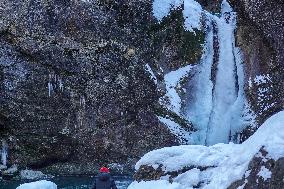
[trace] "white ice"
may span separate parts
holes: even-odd
[[[226,143],[229,141],[231,120],[236,112],[233,110],[235,102],[238,96],[238,92],[236,88],[236,78],[237,70],[234,53],[234,38],[235,20],[233,12],[226,12],[231,10],[227,2],[223,0],[222,7],[222,15],[220,19],[215,19],[218,29],[219,51],[219,61],[217,66],[217,70],[215,87],[213,93],[213,105],[208,125],[208,130],[206,138],[206,144],[209,145],[215,144],[221,142]]]
[[[206,134],[210,115],[212,108],[212,94],[213,84],[211,80],[211,69],[213,61],[213,32],[211,27],[209,31],[206,35],[206,41],[204,47],[203,54],[201,58],[199,65],[195,68],[195,72],[194,76],[190,81],[194,83],[190,92],[193,96],[192,95],[191,101],[186,112],[188,121],[189,119],[198,130],[198,131],[192,134],[192,139],[191,143],[196,144],[205,144]]]

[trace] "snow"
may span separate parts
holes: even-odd
[[[189,132],[185,130],[178,124],[168,118],[166,118],[158,116],[158,118],[161,122],[165,124],[170,131],[170,132],[176,136],[179,141],[180,144],[187,144],[187,142],[191,140],[191,132]]]
[[[202,183],[200,188],[205,189],[213,189],[211,188],[225,189],[232,183],[237,180],[241,179],[246,172],[250,161],[263,145],[268,153],[268,156],[272,157],[276,160],[284,156],[284,151],[278,149],[282,149],[284,145],[284,132],[278,132],[284,130],[284,111],[281,111],[268,119],[248,140],[241,144],[235,144],[231,143],[227,144],[220,143],[209,147],[198,145],[185,145],[172,147],[168,147],[152,151],[146,154],[139,160],[135,166],[136,170],[143,165],[162,165],[162,168],[165,173],[173,171],[177,171],[183,168],[192,166],[196,168],[191,170],[193,171],[192,178],[189,178],[187,184],[184,178],[186,174],[176,178],[174,181],[178,183],[183,187],[190,187],[196,184],[198,178],[198,183]],[[270,177],[269,176],[268,172],[263,168],[260,174],[266,178]],[[198,173],[197,167],[206,167],[207,169],[203,170]],[[136,182],[131,189],[135,189],[139,188],[139,186]],[[134,187],[137,184],[138,187]],[[148,189],[146,186],[144,189]],[[160,189],[158,186],[156,189]]]
[[[39,181],[28,183],[22,184],[18,187],[15,189],[57,189],[56,183],[55,185],[53,182],[50,181],[42,180],[40,181]]]
[[[180,184],[174,182],[172,183],[168,183],[170,182],[163,180],[159,180],[161,181],[143,181],[139,182],[139,183],[135,181],[136,182],[131,183],[131,185],[127,188],[130,189],[183,189],[180,185]],[[185,189],[189,189],[191,188],[187,188]]]
[[[174,180],[174,182],[181,183],[179,184],[187,186],[192,187],[198,185],[200,179],[200,175],[201,171],[199,169],[195,168],[193,169],[192,169],[184,173],[177,176]]]
[[[41,179],[46,177],[48,176],[44,174],[40,171],[38,171],[28,170],[27,169],[25,170],[20,171],[20,175],[21,179],[26,179],[30,180]]]
[[[201,19],[203,10],[200,4],[197,2],[193,0],[185,0],[184,2],[184,6],[183,15],[185,20],[184,25],[186,30],[193,32],[195,31],[192,29],[196,29],[200,30],[201,28]]]
[[[146,66],[146,70],[149,74],[150,73],[151,78],[157,86],[157,79],[154,73],[149,65],[149,64],[144,65]]]
[[[170,12],[173,8],[177,8],[181,5],[183,1],[181,0],[154,0],[152,8],[153,8],[153,15],[159,20],[157,21],[161,21],[164,17],[168,16]]]
[[[268,179],[270,179],[272,174],[271,171],[264,166],[261,166],[261,169],[257,175],[262,177],[264,180],[265,181]]]
[[[7,169],[7,166],[1,165],[0,163],[0,171]]]
[[[203,11],[201,5],[197,2],[193,0],[154,0],[153,5],[153,15],[159,20],[157,21],[162,21],[163,18],[169,15],[171,10],[176,8],[181,7],[182,3],[184,5],[183,16],[185,20],[184,25],[186,30],[193,32],[194,32],[194,29],[200,30],[201,28],[201,19]]]
[[[166,107],[174,112],[179,115],[180,115],[181,111],[181,104],[182,102],[180,97],[176,89],[176,88],[179,84],[179,83],[183,78],[187,76],[187,74],[191,71],[194,66],[190,65],[187,65],[187,66],[177,69],[179,70],[172,71],[168,73],[164,76],[164,80],[166,85],[166,93],[164,97],[164,98],[169,100],[169,105],[165,104]],[[163,100],[160,100],[161,103],[163,103]]]
[[[254,79],[254,83],[258,85],[264,84],[268,82],[271,82],[271,78],[270,78],[269,74],[265,75],[257,75]]]

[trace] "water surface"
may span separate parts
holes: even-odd
[[[77,177],[56,177],[52,179],[48,179],[51,181],[55,183],[58,187],[58,189],[89,189],[94,179],[94,177],[80,176]],[[0,181],[0,189],[16,189],[19,185],[25,183],[30,182],[32,181],[2,181],[4,180]],[[114,177],[118,189],[127,189],[127,188],[132,181],[133,180],[129,177]]]

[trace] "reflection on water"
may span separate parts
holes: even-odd
[[[50,181],[55,182],[58,187],[58,189],[89,189],[93,181],[94,177],[93,178],[91,177],[82,176],[80,177],[57,177],[53,179],[50,179]],[[14,189],[21,184],[30,181],[2,181],[1,179],[0,184],[0,189]],[[128,185],[132,182],[132,179],[128,177],[114,177],[115,181],[117,185],[118,189],[127,189]]]

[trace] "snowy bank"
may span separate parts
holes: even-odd
[[[141,167],[147,166],[157,170],[160,169],[160,176],[158,181],[149,181],[158,186],[159,186],[162,179],[163,187],[156,187],[157,189],[162,188],[176,188],[168,184],[172,181],[174,185],[181,185],[178,188],[186,187],[186,189],[196,187],[206,189],[218,188],[219,189],[226,189],[234,182],[242,178],[248,169],[249,163],[260,150],[262,148],[267,152],[266,156],[274,160],[284,157],[284,111],[282,111],[269,118],[257,131],[257,132],[242,144],[235,144],[231,143],[227,144],[217,144],[209,147],[198,145],[188,145],[164,148],[152,151],[148,153],[138,161],[135,167],[138,174]],[[143,186],[144,189],[150,189],[151,187],[146,187],[149,180],[148,182],[135,182],[128,188],[133,189],[139,189]]]
[[[57,188],[56,184],[52,183],[54,182],[43,180],[40,181],[28,183],[23,184],[16,188],[17,189],[57,189]]]

